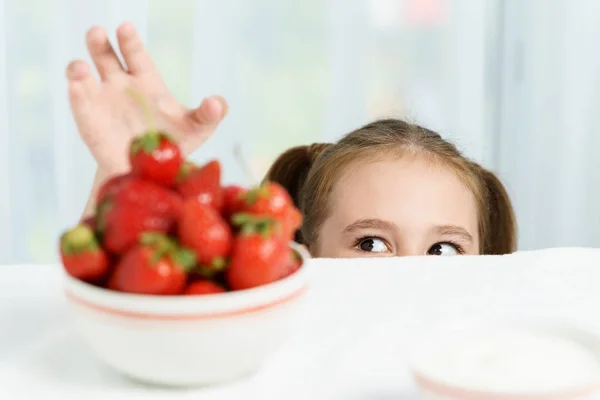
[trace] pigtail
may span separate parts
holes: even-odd
[[[283,186],[289,193],[297,207],[304,213],[302,196],[304,183],[313,164],[325,150],[332,145],[328,143],[319,143],[309,146],[300,146],[292,148],[280,155],[272,165],[263,180],[276,182]],[[305,244],[300,231],[297,231],[295,240],[299,243]]]
[[[513,253],[517,247],[517,223],[513,207],[508,194],[504,186],[495,174],[479,166],[479,172],[485,185],[487,202],[487,211],[488,221],[484,241],[483,254],[497,255]]]

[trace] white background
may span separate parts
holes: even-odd
[[[600,247],[600,158],[595,154],[599,146],[600,81],[599,74],[600,2],[593,0],[311,0],[296,1],[268,0],[127,0],[0,0],[0,263],[55,261],[57,234],[78,219],[85,202],[96,166],[77,135],[68,107],[64,69],[71,58],[87,58],[83,35],[93,24],[102,24],[113,32],[119,23],[129,19],[139,28],[167,83],[179,99],[191,106],[213,92],[226,96],[232,111],[215,136],[194,157],[200,161],[216,156],[224,161],[227,182],[244,182],[244,175],[233,161],[232,144],[239,143],[259,177],[276,155],[292,145],[334,139],[376,117],[391,116],[406,118],[437,130],[454,141],[471,156],[499,173],[513,197],[520,223],[520,249],[575,245]]]

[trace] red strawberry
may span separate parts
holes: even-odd
[[[168,233],[174,229],[181,210],[182,200],[176,193],[151,182],[135,177],[129,177],[107,192],[102,202],[98,205],[97,222],[97,229],[102,235],[104,248],[114,254],[122,254],[138,242],[142,233],[147,231]]]
[[[125,292],[154,295],[173,295],[180,294],[184,291],[187,281],[187,273],[195,264],[195,258],[192,252],[181,248],[171,239],[164,235],[155,233],[144,233],[141,239],[141,243],[127,252],[116,266],[108,284],[109,289]]]
[[[60,252],[63,265],[67,273],[72,276],[79,279],[90,282],[98,281],[107,273],[109,266],[109,260],[104,250],[100,247],[92,229],[87,224],[81,224],[61,235],[60,246]]]
[[[279,220],[283,220],[288,207],[293,206],[293,202],[287,191],[280,184],[273,182],[268,182],[250,190],[242,196],[244,200],[242,211],[257,215],[271,216]]]
[[[290,240],[294,240],[295,234],[297,230],[301,227],[303,218],[301,213],[297,208],[292,206],[287,209],[283,218],[282,223],[281,235],[283,239]]]
[[[223,188],[224,205],[223,214],[228,218],[234,214],[242,210],[244,206],[244,193],[246,193],[246,189],[236,185],[231,185]]]
[[[178,226],[178,235],[182,244],[195,252],[198,264],[202,266],[216,271],[224,268],[232,246],[232,232],[230,226],[220,215],[217,211],[207,205],[200,203],[195,197],[185,200]]]
[[[221,167],[219,162],[214,160],[199,168],[195,168],[189,165],[185,166],[181,169],[179,180],[176,189],[184,199],[191,198],[196,198],[201,203],[214,208],[220,212],[223,208],[223,190],[221,186]]]
[[[169,187],[173,186],[181,168],[183,161],[180,149],[176,142],[167,134],[159,132],[149,132],[133,140],[131,144],[129,157],[132,169],[132,174],[154,182],[163,186]]]
[[[107,196],[112,195],[117,191],[118,191],[122,183],[132,176],[129,174],[124,174],[120,175],[114,176],[104,181],[98,190],[96,198],[98,199],[96,204],[100,204]]]
[[[265,225],[248,223],[243,226],[241,231],[234,241],[230,263],[226,272],[227,282],[232,290],[238,290],[247,289],[271,283],[283,276],[289,260],[290,249],[287,242],[265,229]]]
[[[208,280],[200,280],[192,283],[188,286],[184,292],[185,295],[202,295],[211,294],[222,293],[226,291],[223,287],[216,283],[212,281]]]
[[[290,251],[289,257],[282,274],[280,278],[281,279],[285,278],[291,275],[297,271],[301,267],[302,263],[300,256],[294,251]]]

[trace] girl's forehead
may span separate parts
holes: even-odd
[[[366,218],[377,218],[391,221],[400,226],[411,226],[416,227],[430,225],[461,225],[476,233],[478,225],[477,214],[477,202],[472,192],[461,180],[454,170],[420,157],[410,157],[363,163],[357,162],[348,166],[342,173],[334,186],[330,200],[331,217],[341,224],[357,219]]]

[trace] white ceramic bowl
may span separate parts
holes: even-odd
[[[489,322],[475,322],[471,321],[438,327],[423,335],[413,349],[412,362],[412,371],[423,400],[539,400],[600,399],[600,336],[571,325],[558,323],[505,321]]]
[[[245,376],[255,371],[273,354],[295,329],[298,318],[299,307],[307,289],[307,264],[310,257],[306,251],[298,246],[292,246],[303,257],[303,265],[298,271],[286,278],[268,285],[247,290],[200,296],[149,296],[121,293],[96,287],[67,276],[65,290],[77,326],[84,340],[99,359],[125,376],[148,383],[171,386],[193,386],[217,384]]]

